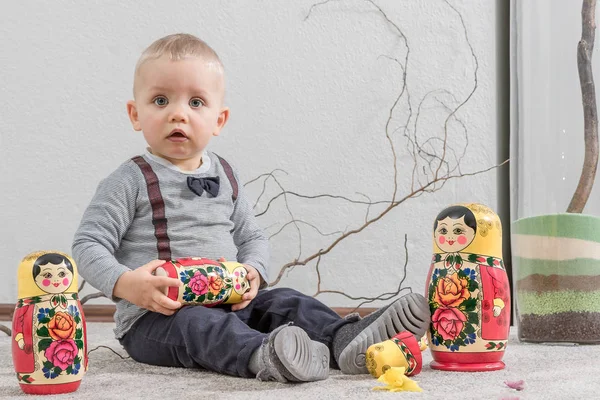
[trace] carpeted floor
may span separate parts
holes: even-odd
[[[344,375],[333,369],[330,378],[321,382],[292,385],[230,377],[203,371],[147,366],[128,359],[122,359],[107,348],[100,347],[90,353],[90,367],[78,390],[71,394],[42,397],[46,399],[118,399],[191,398],[284,400],[321,399],[390,399],[394,398],[421,399],[589,399],[600,398],[600,346],[560,346],[538,345],[520,343],[516,340],[515,332],[511,332],[510,342],[504,358],[507,367],[502,371],[479,373],[455,373],[435,371],[428,367],[432,357],[427,349],[424,353],[424,369],[415,378],[423,389],[421,393],[393,393],[372,391],[372,387],[382,385],[369,375],[355,376]],[[21,392],[13,371],[10,342],[11,338],[0,332],[0,398],[24,398],[29,397]],[[100,346],[108,346],[125,356],[124,351],[112,336],[113,323],[88,323],[88,345],[90,350]],[[511,389],[503,382],[525,380],[525,389],[521,391]]]

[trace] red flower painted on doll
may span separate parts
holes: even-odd
[[[433,313],[432,320],[433,327],[437,330],[444,340],[454,340],[461,332],[467,319],[463,312],[455,308],[439,308]]]
[[[203,275],[200,271],[196,271],[191,279],[190,278],[189,286],[192,292],[199,296],[204,294],[208,292],[208,281],[207,277]]]
[[[210,275],[208,279],[208,287],[210,291],[214,296],[218,295],[223,287],[223,281],[221,277],[217,275]]]
[[[65,340],[53,341],[50,345],[45,351],[44,354],[47,360],[60,369],[64,370],[72,364],[78,352],[78,350],[74,340],[70,339]]]

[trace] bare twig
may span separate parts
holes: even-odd
[[[298,258],[282,266],[276,278],[269,285],[277,286],[287,269],[295,266],[307,264],[317,259],[318,293],[336,293],[354,300],[372,300],[372,298],[350,296],[342,292],[322,290],[320,282],[320,264],[324,255],[328,253],[342,241],[361,232],[370,225],[380,220],[393,209],[407,200],[418,197],[425,193],[432,193],[442,188],[448,180],[481,174],[505,164],[508,160],[483,170],[467,173],[461,171],[460,164],[468,145],[467,127],[458,117],[457,113],[472,97],[478,87],[478,75],[479,63],[469,39],[467,28],[460,12],[446,0],[444,1],[458,16],[464,33],[464,37],[474,63],[473,85],[464,99],[452,108],[436,97],[436,101],[442,105],[447,113],[443,127],[443,139],[431,137],[421,142],[417,136],[419,117],[423,103],[430,94],[441,93],[449,96],[453,101],[457,102],[456,97],[444,88],[432,91],[421,100],[414,122],[414,128],[412,133],[409,128],[412,117],[412,106],[408,97],[408,121],[396,129],[390,130],[394,112],[401,98],[409,96],[407,81],[410,47],[407,39],[403,32],[373,0],[363,0],[375,8],[403,41],[406,53],[402,63],[395,57],[382,56],[398,62],[402,73],[402,85],[392,103],[385,125],[385,134],[393,156],[393,168],[394,172],[393,191],[390,201],[366,202],[370,208],[374,204],[385,204],[386,208],[375,216],[369,218],[369,207],[363,224],[344,233],[315,253],[302,259]],[[414,162],[412,182],[409,193],[397,199],[397,155],[391,135],[398,129],[404,129],[404,135],[408,140],[407,145]],[[465,140],[465,145],[459,157],[449,142],[449,124],[450,120],[456,120],[462,128]],[[300,197],[311,198],[324,197],[339,198],[358,203],[363,203],[340,196],[329,195],[307,196],[295,194]],[[309,10],[305,20],[309,18],[315,8],[329,3],[334,0],[326,0],[313,5]],[[424,162],[423,169],[424,180],[417,175],[420,162]],[[284,193],[280,193],[270,200],[266,208],[259,216],[267,212],[272,202]],[[434,143],[441,142],[439,147]],[[429,174],[425,168],[429,167]],[[451,154],[452,159],[447,157]]]
[[[127,356],[123,356],[116,351],[110,347],[102,345],[100,345],[88,351],[88,355],[97,350],[100,348],[102,348],[107,349],[111,351],[122,359],[127,359],[131,357]]]
[[[413,197],[417,193],[425,191],[431,186],[433,186],[440,181],[442,183],[451,179],[461,178],[467,176],[474,176],[491,170],[500,167],[509,161],[506,160],[500,164],[492,166],[484,170],[452,176],[440,177],[432,181],[413,192],[405,196],[401,199],[389,205],[385,210],[375,217],[369,220],[358,228],[349,231],[334,240],[330,245],[307,257],[303,260],[296,259],[282,266],[275,280],[270,283],[269,286],[273,286],[277,285],[284,275],[285,270],[294,266],[305,265],[315,259],[328,253],[338,244],[345,239],[361,232],[367,227],[383,218],[389,211]]]
[[[2,324],[0,324],[0,331],[4,332],[5,333],[9,336],[12,336],[12,332],[11,329]]]
[[[584,134],[585,152],[582,170],[579,182],[566,212],[575,213],[581,213],[584,209],[593,187],[598,163],[598,122],[595,87],[591,60],[594,46],[596,22],[595,17],[596,0],[583,0],[581,13],[582,21],[582,35],[577,48],[577,61],[582,97],[584,116]]]
[[[354,312],[365,304],[371,303],[377,300],[388,300],[399,294],[403,291],[407,290],[412,293],[412,288],[408,287],[404,288],[402,286],[407,276],[408,257],[407,236],[405,233],[404,243],[405,259],[403,270],[403,276],[395,292],[384,293],[375,297],[351,296],[342,291],[330,290],[321,290],[321,277],[319,268],[319,264],[321,259],[320,256],[317,261],[316,268],[318,281],[317,286],[317,291],[313,297],[320,295],[318,294],[329,293],[338,294],[352,300],[364,300],[349,312]]]
[[[101,292],[97,292],[84,296],[80,301],[80,302],[82,305],[86,303],[88,301],[96,298],[107,297]]]
[[[449,114],[445,121],[444,126],[444,144],[443,151],[441,159],[444,160],[446,151],[446,144],[448,136],[448,122],[458,111],[461,108],[469,101],[475,92],[478,86],[478,74],[479,64],[473,48],[470,42],[466,26],[463,18],[459,11],[451,4],[446,0],[444,0],[449,7],[457,14],[461,22],[466,42],[470,50],[473,59],[475,64],[474,73],[474,84],[472,89],[465,99]],[[434,177],[437,178],[440,169],[443,163],[441,161],[435,174]]]

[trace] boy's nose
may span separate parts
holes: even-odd
[[[172,111],[169,117],[169,121],[172,122],[187,122],[187,117],[185,113],[181,107],[178,107]]]

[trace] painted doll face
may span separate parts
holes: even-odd
[[[67,267],[63,261],[59,265],[50,263],[40,266],[41,269],[39,274],[35,278],[36,285],[45,292],[55,294],[65,292],[70,285],[73,279],[73,274]]]
[[[232,276],[233,288],[235,292],[241,295],[245,293],[249,288],[249,284],[245,278],[247,274],[246,269],[242,266],[241,266],[234,269]]]
[[[475,231],[464,222],[464,216],[458,219],[453,219],[449,217],[439,221],[436,229],[434,233],[434,237],[437,245],[443,252],[457,252],[462,250],[468,246],[473,240],[475,236]]]

